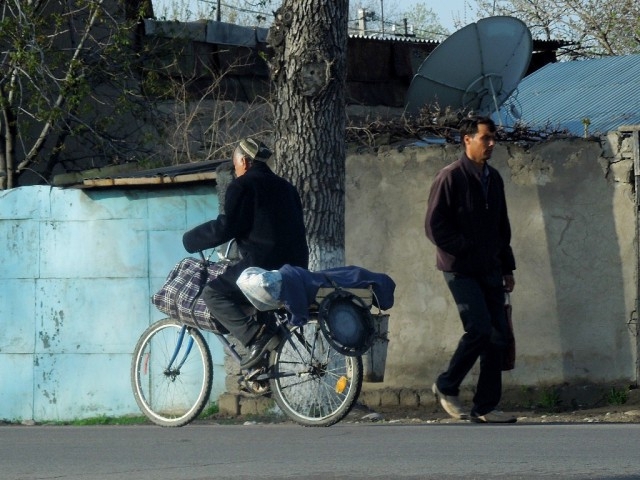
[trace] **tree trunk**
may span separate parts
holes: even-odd
[[[275,170],[289,180],[299,189],[305,211],[305,220],[310,251],[310,269],[315,270],[344,265],[345,163],[346,154],[345,141],[346,115],[345,111],[346,59],[348,14],[348,0],[285,0],[276,14],[276,19],[269,33],[269,43],[274,49],[271,70],[276,99],[274,110],[274,136]]]

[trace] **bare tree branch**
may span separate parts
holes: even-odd
[[[590,57],[604,55],[622,55],[640,52],[640,43],[637,39],[640,28],[640,3],[635,0],[501,0],[497,1],[477,0],[477,12],[479,17],[497,14],[514,16],[524,21],[531,30],[534,37],[549,40],[568,40],[579,46],[571,50],[571,55]]]

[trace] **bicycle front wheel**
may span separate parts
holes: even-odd
[[[277,404],[290,419],[304,426],[329,426],[335,424],[346,416],[356,402],[362,386],[362,357],[345,356],[330,346],[315,319],[303,326],[292,330],[290,336],[279,345],[271,354],[270,362],[271,368],[271,376],[270,383],[273,396]]]
[[[161,426],[178,427],[189,423],[199,415],[209,399],[213,374],[211,354],[205,339],[197,329],[184,326],[181,322],[171,319],[164,319],[153,324],[142,334],[135,348],[132,361],[131,380],[135,400],[146,417],[154,423]]]

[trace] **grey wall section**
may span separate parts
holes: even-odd
[[[150,323],[164,316],[149,301],[150,295],[159,289],[173,265],[187,255],[182,246],[181,237],[184,230],[218,214],[214,186],[203,186],[166,190],[119,190],[97,191],[65,190],[46,187],[24,187],[0,193],[0,276],[2,283],[0,296],[0,418],[11,420],[66,420],[104,415],[113,416],[139,413],[132,394],[129,370],[132,352],[138,337]],[[215,338],[210,344],[215,364],[213,400],[224,391],[223,352]]]
[[[134,344],[147,325],[163,316],[149,303],[149,296],[159,288],[173,265],[186,255],[180,242],[183,231],[217,215],[217,201],[212,187],[203,185],[161,190],[65,190],[46,187],[24,187],[0,193],[0,274],[0,419],[45,421],[138,413],[129,382],[129,365]],[[637,282],[636,227],[631,148],[618,134],[611,134],[600,142],[576,139],[535,144],[528,149],[511,144],[496,147],[492,161],[505,179],[517,264],[516,289],[512,297],[518,349],[516,370],[504,374],[506,385],[607,384],[637,382]],[[384,384],[368,384],[367,388],[426,388],[445,366],[462,332],[457,312],[440,272],[435,269],[435,249],[425,237],[423,223],[429,189],[435,172],[458,157],[461,148],[454,146],[382,148],[376,153],[352,154],[347,158],[346,211],[346,262],[392,275],[397,284],[395,306],[390,311],[390,343]],[[215,339],[209,338],[215,364],[213,401],[224,391],[223,353]],[[475,370],[465,386],[475,384]]]
[[[514,326],[517,338],[517,368],[503,376],[507,385],[603,384],[637,382],[637,322],[633,321],[637,300],[636,224],[630,148],[613,133],[601,143],[579,139],[539,143],[526,150],[513,144],[498,146],[491,161],[505,179],[517,266],[515,291],[512,295]],[[426,388],[445,367],[462,333],[458,314],[441,273],[435,269],[435,250],[424,234],[424,219],[430,186],[435,173],[460,155],[459,146],[434,146],[426,148],[408,147],[401,151],[388,149],[374,154],[350,155],[347,167],[347,262],[389,273],[397,284],[396,304],[390,312],[390,341],[385,382],[377,387]],[[477,380],[477,367],[464,385],[470,388]]]

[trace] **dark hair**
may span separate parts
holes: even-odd
[[[478,126],[481,124],[487,125],[490,132],[496,132],[496,125],[494,121],[490,118],[485,116],[470,116],[462,119],[459,125],[459,128],[461,140],[463,139],[465,135],[474,136],[478,131]]]

